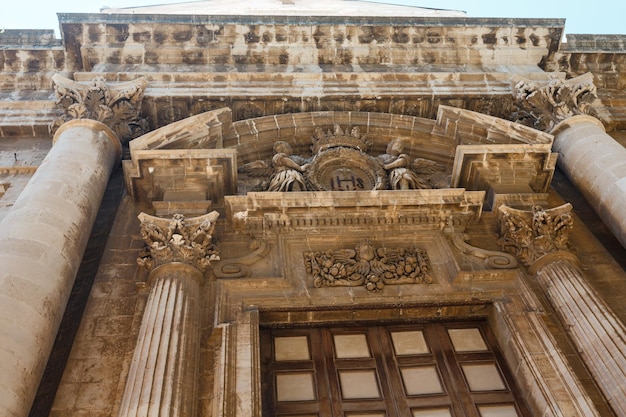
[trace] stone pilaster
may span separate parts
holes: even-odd
[[[180,215],[174,215],[172,219],[164,219],[140,213],[142,235],[145,243],[145,252],[138,260],[139,264],[152,269],[149,280],[150,290],[118,417],[144,416],[173,417],[195,416],[197,398],[197,374],[200,330],[201,288],[204,282],[204,273],[212,260],[218,260],[217,250],[211,241],[218,212],[212,212],[203,216],[187,219]]]
[[[622,244],[626,248],[626,149],[606,133],[602,123],[590,114],[591,104],[596,98],[596,91],[591,73],[568,80],[552,80],[547,84],[541,85],[531,81],[520,81],[515,87],[520,111],[514,116],[519,121],[554,135],[553,151],[559,154],[557,164],[566,174]]]
[[[503,249],[515,255],[534,275],[567,330],[588,368],[617,416],[626,416],[626,328],[587,282],[575,254],[571,252],[569,233],[573,226],[570,203],[550,210],[535,207],[530,211],[523,211],[504,206],[499,207],[502,216],[501,231],[501,242]]]
[[[49,355],[111,172],[119,161],[121,154],[120,143],[114,132],[103,124],[96,121],[84,119],[70,121],[56,131],[53,147],[0,224],[0,388],[0,416],[27,417]]]

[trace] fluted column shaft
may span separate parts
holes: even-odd
[[[614,314],[588,283],[579,265],[579,260],[572,252],[572,246],[569,240],[569,234],[573,226],[572,205],[566,204],[549,210],[536,206],[530,211],[521,210],[505,206],[498,207],[502,217],[500,242],[505,250],[515,254],[529,269],[534,275],[579,352],[583,361],[617,416],[626,417],[626,327]]]
[[[200,330],[201,290],[204,280],[204,274],[212,260],[219,259],[216,248],[212,241],[215,222],[219,215],[216,211],[201,216],[185,220],[184,215],[176,214],[170,219],[158,218],[142,212],[139,216],[142,236],[145,244],[145,250],[138,260],[138,264],[151,268],[149,281],[150,291],[143,317],[118,417],[194,417],[197,401],[197,374]]]
[[[156,416],[160,417],[189,416],[195,415],[197,377],[196,373],[198,360],[200,325],[200,288],[203,276],[197,269],[182,263],[168,263],[160,266],[153,270],[150,278],[151,286],[135,350],[119,415],[121,417],[133,417]]]
[[[67,122],[55,134],[54,145],[0,225],[0,416],[27,416],[33,401],[61,320],[99,207],[110,175],[121,154],[120,142],[115,134],[106,126],[98,122],[84,119]]]
[[[569,118],[558,124],[551,132],[555,136],[553,150],[559,153],[557,164],[566,174],[625,248],[626,246],[626,149],[606,133],[601,122],[594,117],[583,115],[578,115]]]
[[[626,328],[602,301],[597,294],[587,283],[581,271],[575,263],[568,258],[546,263],[547,264],[537,270],[535,276],[563,323],[581,356],[612,408],[618,416],[626,416]]]

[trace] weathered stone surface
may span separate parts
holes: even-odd
[[[55,137],[56,143],[38,170],[5,216],[0,226],[1,263],[0,282],[5,318],[2,322],[3,350],[6,354],[3,364],[3,385],[7,392],[0,404],[3,415],[26,415],[31,406],[69,296],[110,172],[120,157],[119,141],[109,129],[97,122],[76,121],[60,129]]]
[[[0,33],[0,218],[6,219],[28,190],[27,180],[50,167],[43,156],[55,154],[46,126],[61,115],[50,80],[56,72],[86,87],[97,76],[113,87],[144,77],[150,82],[131,116],[145,118],[154,130],[131,141],[123,170],[128,192],[120,205],[81,323],[63,376],[50,415],[111,417],[162,406],[167,411],[217,416],[257,416],[262,413],[259,328],[378,323],[404,324],[446,320],[485,320],[533,415],[622,416],[618,382],[619,354],[586,355],[600,346],[600,322],[625,322],[626,275],[623,266],[606,250],[592,236],[600,221],[573,206],[571,239],[585,273],[572,282],[572,270],[551,269],[550,281],[566,283],[558,291],[534,276],[510,255],[499,251],[497,211],[504,204],[520,210],[565,204],[553,185],[556,150],[570,160],[558,141],[583,134],[571,123],[549,133],[509,121],[516,108],[515,82],[521,78],[540,86],[557,79],[556,107],[538,106],[554,118],[576,112],[559,104],[576,104],[577,96],[559,100],[571,79],[589,72],[598,98],[588,107],[616,141],[610,153],[618,159],[626,118],[623,38],[568,34],[568,44],[560,43],[565,21],[558,19],[483,19],[416,8],[334,0],[279,2],[261,13],[243,13],[264,3],[238,0],[108,11],[98,14],[60,14],[62,41],[44,31]],[[45,239],[58,242],[79,232],[62,221],[73,212],[66,203],[78,194],[96,195],[97,184],[69,187],[89,168],[73,168],[49,187],[63,197],[50,214],[30,216],[18,230],[36,237],[27,243],[12,242],[1,254],[20,257],[0,271],[19,269],[28,275],[28,282],[7,281],[1,296],[24,303],[45,298],[41,308],[57,311],[62,304],[44,294],[60,250],[45,253]],[[221,214],[210,233],[220,254],[196,287],[193,273],[155,277],[135,264],[143,245],[137,214],[142,211],[168,219],[179,213],[188,218],[215,210]],[[588,197],[591,201],[619,201],[614,182],[602,175],[619,173],[619,165],[601,153],[603,146],[580,146],[572,168],[590,187],[610,194],[611,199]],[[333,191],[330,177],[364,168],[399,189]],[[39,323],[25,312],[20,328],[3,338],[16,353],[40,352],[42,343],[24,343],[18,334]],[[311,191],[295,191],[297,174],[276,168],[288,165],[287,157],[318,185]],[[442,171],[418,181],[406,170],[414,170],[415,161],[430,161]],[[189,248],[164,226],[154,248]],[[166,356],[181,364],[155,378],[151,366]],[[301,8],[319,8],[330,3],[338,7],[334,16],[295,13]],[[360,285],[323,285],[341,279],[359,281],[356,264],[371,272]],[[241,168],[263,162],[270,173],[260,181]],[[336,260],[325,275],[307,267],[305,259],[325,269],[326,255]],[[368,240],[376,256],[357,255],[355,247]],[[176,335],[149,328],[149,324],[164,323]],[[229,11],[220,17],[205,7],[209,3]],[[78,148],[66,147],[62,159],[78,154]],[[170,408],[167,398],[179,398],[184,405]],[[434,189],[412,190],[421,180]],[[0,233],[17,228],[3,221]],[[589,301],[592,311],[583,310],[579,300]],[[253,191],[265,181],[270,192]],[[375,7],[387,11],[375,16],[367,13]],[[602,136],[583,128],[592,141]],[[599,171],[582,168],[589,160]],[[545,236],[533,236],[533,248]],[[363,146],[352,140],[365,136]],[[344,134],[333,136],[337,125]]]

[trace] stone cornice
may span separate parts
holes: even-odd
[[[212,241],[215,224],[219,214],[215,211],[201,216],[185,219],[183,215],[177,214],[170,219],[166,219],[152,216],[141,212],[138,217],[141,223],[141,233],[145,244],[144,252],[137,260],[139,265],[154,269],[162,265],[170,263],[182,263],[192,266],[201,272],[205,271],[212,261],[219,260],[218,251]]]
[[[572,205],[568,203],[561,206],[547,210],[537,206],[533,207],[531,211],[515,209],[504,205],[499,207],[501,218],[501,234],[500,243],[503,250],[513,254],[527,267],[531,268],[544,257],[549,255],[554,259],[553,253],[571,253],[572,249],[569,239],[569,234],[573,226]]]
[[[317,231],[330,228],[344,227],[356,229],[366,227],[402,227],[419,225],[440,230],[444,228],[459,229],[478,221],[481,215],[485,192],[481,191],[467,191],[463,189],[443,189],[439,190],[425,190],[343,191],[307,192],[292,192],[288,193],[272,192],[249,193],[245,196],[225,196],[229,220],[235,229],[254,234],[272,232],[279,233],[285,230]]]
[[[378,17],[346,16],[281,16],[266,14],[262,16],[246,15],[206,15],[164,14],[160,15],[150,14],[117,14],[95,13],[57,13],[58,19],[61,26],[77,24],[92,24],[115,23],[119,24],[142,23],[183,24],[191,24],[198,25],[219,23],[262,24],[344,24],[351,23],[362,26],[364,23],[375,24],[414,25],[429,28],[436,26],[462,27],[473,26],[490,26],[506,28],[514,27],[544,27],[562,31],[565,23],[565,19],[543,18],[488,18],[456,17],[417,17],[382,16]]]
[[[148,128],[148,121],[140,117],[141,104],[147,83],[146,79],[142,77],[132,81],[118,84],[114,86],[109,86],[102,77],[93,78],[90,84],[84,84],[73,81],[56,73],[52,78],[55,91],[57,106],[63,110],[64,114],[53,122],[50,126],[51,133],[56,131],[63,123],[75,119],[91,119],[103,123],[113,130],[120,140],[124,143],[147,132]]]

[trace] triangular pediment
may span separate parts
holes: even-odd
[[[276,15],[283,16],[367,16],[404,17],[463,17],[467,14],[462,11],[427,8],[389,4],[382,2],[346,0],[319,0],[315,1],[297,0],[256,0],[252,2],[248,0],[205,0],[199,1],[121,8],[103,8],[101,13],[114,14],[211,15],[225,15],[258,16]]]

